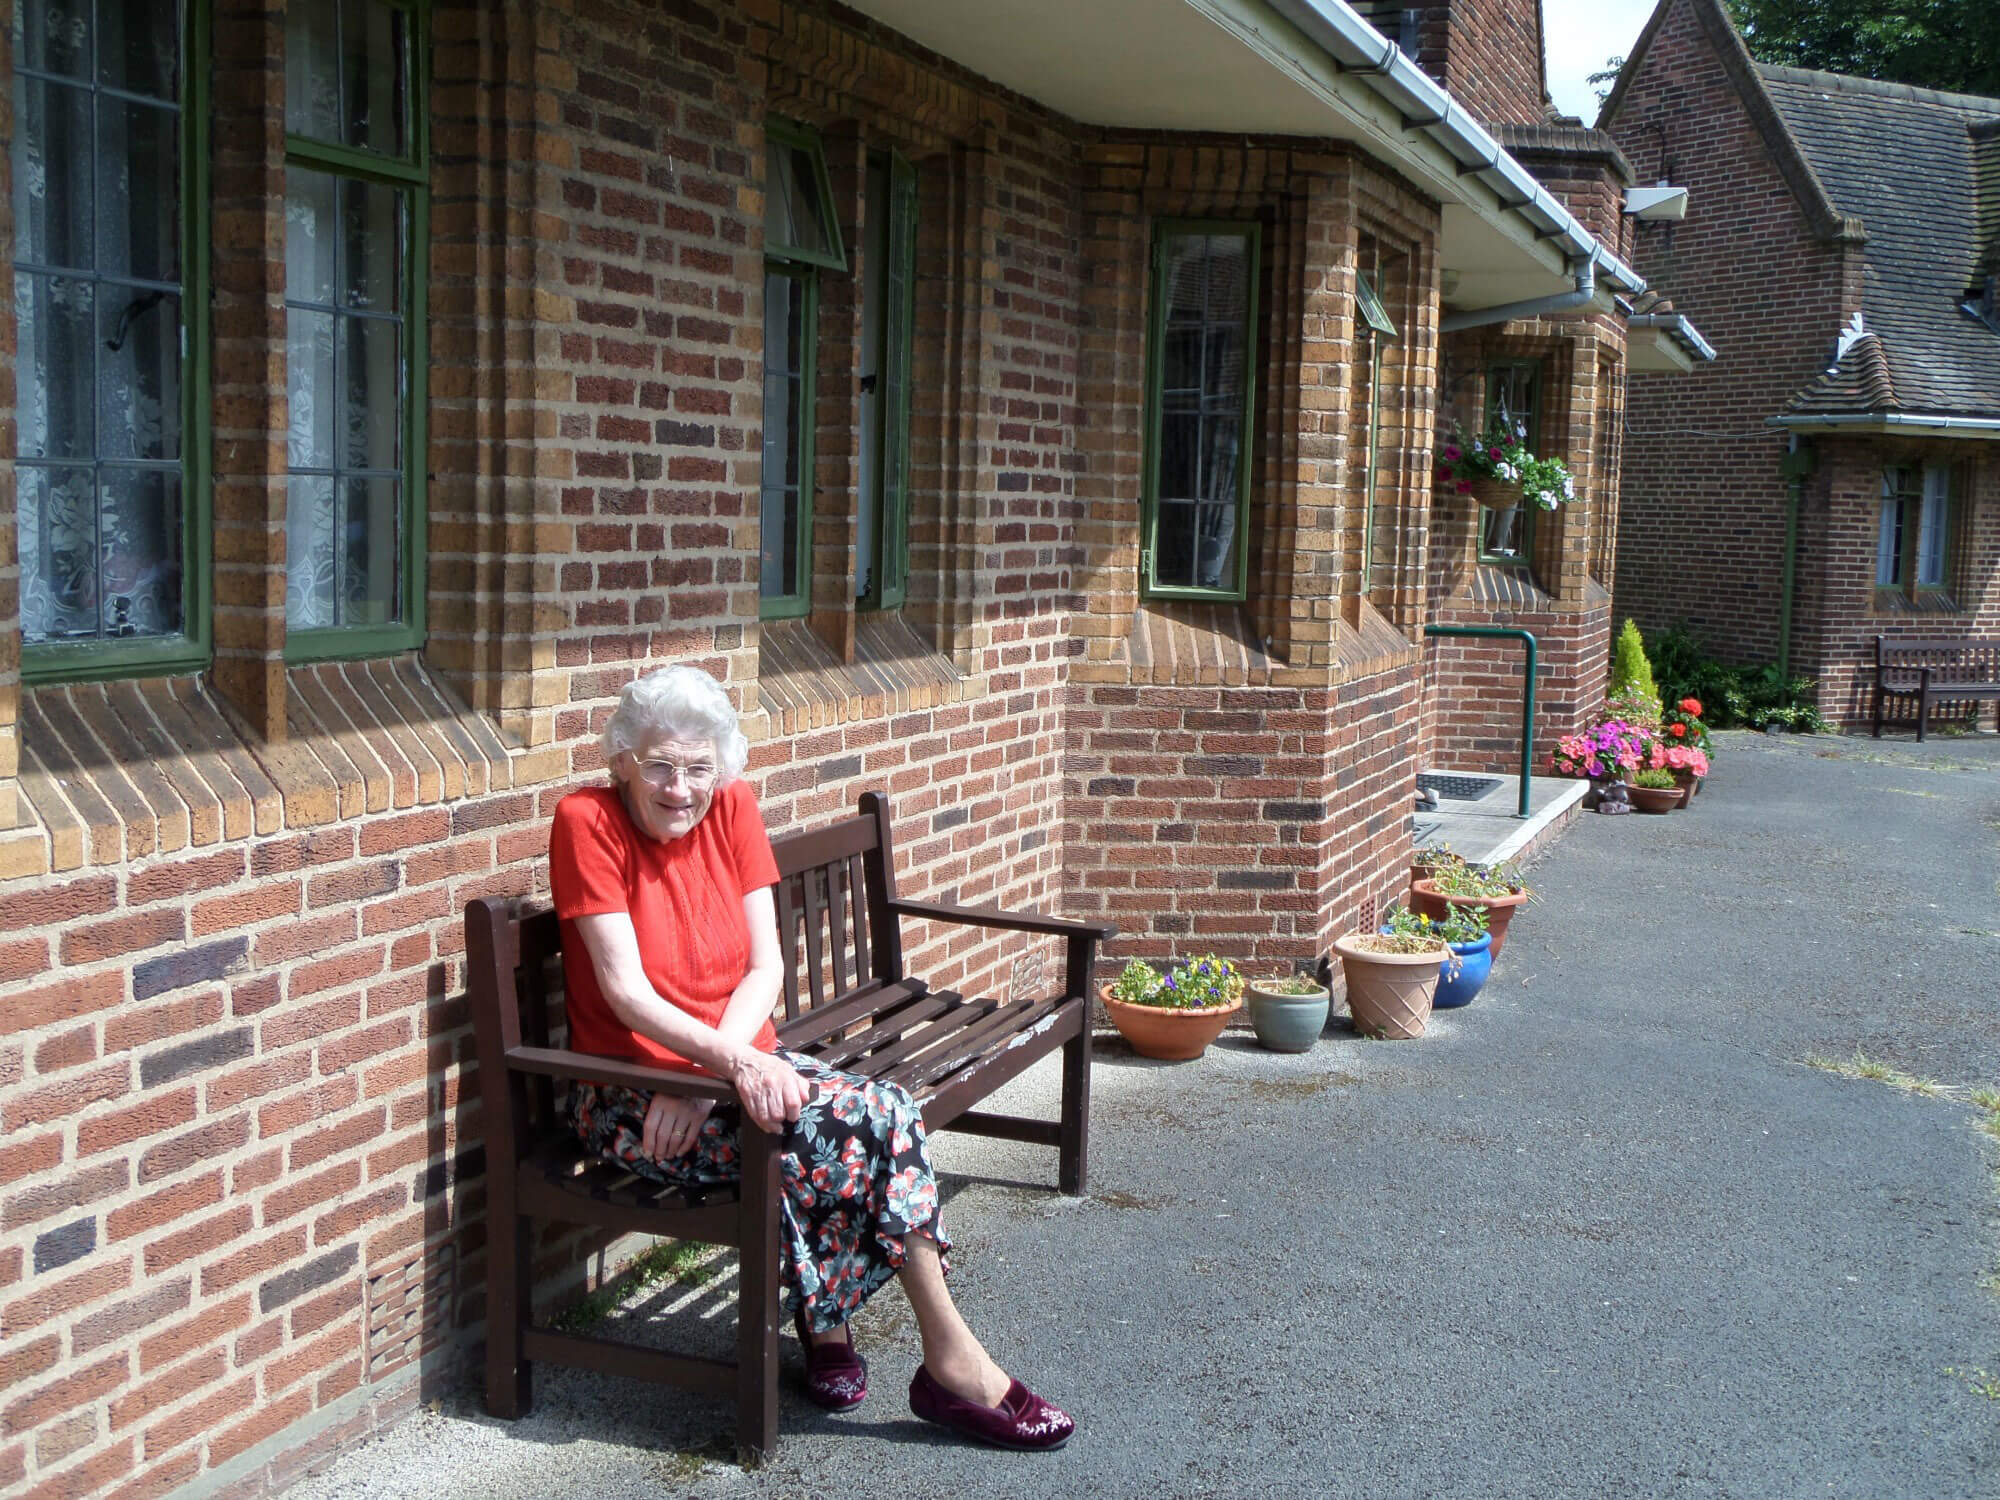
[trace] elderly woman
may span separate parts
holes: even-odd
[[[854,1349],[848,1322],[870,1295],[892,1277],[899,1278],[917,1318],[923,1356],[909,1390],[918,1417],[999,1446],[1052,1450],[1069,1439],[1073,1420],[1000,1370],[967,1327],[945,1288],[945,1238],[921,1114],[906,1090],[834,1070],[778,1046],[771,1018],[784,978],[772,889],[779,875],[754,797],[740,779],[748,747],[722,688],[698,669],[671,666],[629,684],[602,736],[613,785],[570,793],[557,806],[551,838],[551,884],[562,927],[571,1045],[575,1050],[674,1067],[693,1066],[730,1081],[757,1126],[782,1133],[782,1280],[806,1355],[809,1397],[828,1410],[850,1409],[866,1395],[866,1363]],[[700,1100],[585,1083],[571,1095],[575,1127],[589,1148],[637,1173],[673,1185],[714,1185],[738,1178],[739,1110]]]

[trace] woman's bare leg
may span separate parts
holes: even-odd
[[[917,1319],[923,1350],[923,1363],[933,1379],[958,1396],[989,1406],[997,1405],[1010,1388],[1010,1377],[995,1364],[965,1323],[948,1292],[935,1241],[919,1232],[906,1236],[904,1261],[898,1276]]]

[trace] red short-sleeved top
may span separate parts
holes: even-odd
[[[685,836],[657,841],[635,827],[615,786],[583,789],[561,799],[554,816],[550,849],[551,886],[561,926],[571,1048],[580,1052],[686,1067],[687,1060],[621,1022],[603,997],[592,962],[574,924],[577,917],[623,911],[631,915],[646,976],[661,997],[711,1027],[718,1025],[734,991],[748,970],[752,950],[742,897],[778,881],[777,865],[754,796],[746,783],[732,780],[718,790],[704,816]],[[752,1042],[761,1051],[775,1050],[775,1029],[767,1018]]]

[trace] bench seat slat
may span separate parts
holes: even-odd
[[[1059,998],[1022,999],[995,1006],[986,1019],[968,1028],[939,1029],[932,1046],[899,1066],[891,1066],[890,1075],[919,1098],[931,1091],[938,1081],[971,1066],[988,1053],[1003,1049],[1052,1014],[1061,1002]]]
[[[969,1003],[953,991],[928,991],[911,1004],[885,1015],[862,1033],[832,1041],[815,1054],[828,1065],[872,1076],[883,1075],[920,1043],[919,1039],[941,1027],[955,1030],[968,1018],[963,1014]]]
[[[781,1045],[794,1050],[812,1052],[820,1042],[851,1025],[893,1012],[926,994],[927,988],[919,981],[905,981],[894,984],[872,981],[869,985],[837,1003],[803,1010],[795,1021],[789,1021],[778,1028],[778,1039]]]

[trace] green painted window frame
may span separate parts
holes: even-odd
[[[1149,302],[1143,414],[1144,438],[1142,462],[1140,592],[1142,598],[1240,601],[1247,598],[1249,552],[1248,506],[1256,433],[1257,386],[1263,225],[1255,220],[1166,218],[1154,223],[1148,283]],[[1168,241],[1174,237],[1240,235],[1248,241],[1249,280],[1243,326],[1245,358],[1242,422],[1243,442],[1238,464],[1236,530],[1236,577],[1232,588],[1156,584],[1153,577],[1159,509],[1158,478],[1164,414],[1162,402],[1166,309],[1164,290],[1165,258]]]
[[[802,283],[800,355],[800,412],[792,434],[799,475],[798,543],[791,591],[780,595],[762,594],[761,551],[759,561],[760,619],[800,618],[810,613],[811,539],[813,532],[813,480],[816,455],[815,431],[818,300],[817,267],[767,258],[765,265],[766,298],[771,277],[782,277]],[[763,487],[760,481],[758,502],[761,527]]]
[[[391,624],[287,630],[284,656],[288,664],[394,655],[421,647],[426,636],[428,324],[430,106],[429,102],[430,0],[377,0],[410,16],[409,44],[404,66],[410,117],[406,153],[402,158],[286,133],[286,165],[409,189],[410,241],[403,261],[400,293],[404,330],[405,407],[402,436],[402,525],[400,565],[403,587],[402,620]],[[326,3],[322,0],[291,0],[296,3]]]
[[[1878,542],[1873,587],[1877,594],[1892,594],[1915,600],[1930,597],[1947,600],[1951,599],[1964,481],[1961,465],[1937,461],[1924,461],[1913,464],[1895,464],[1884,466],[1885,493],[1880,501],[1884,511],[1893,504],[1901,508],[1902,544],[1897,562],[1898,578],[1893,584],[1880,581],[1879,526],[1882,512],[1878,512]],[[1926,474],[1933,469],[1945,473],[1946,492],[1939,580],[1931,584],[1917,580],[1921,538],[1921,522]],[[1914,489],[1890,480],[1891,476],[1915,476]]]
[[[1368,274],[1357,273],[1356,296],[1357,326],[1369,342],[1369,406],[1366,435],[1365,494],[1361,581],[1364,592],[1373,590],[1376,559],[1374,555],[1378,482],[1382,367],[1385,343],[1399,340],[1399,334]]]
[[[1485,421],[1490,424],[1499,382],[1518,372],[1526,372],[1531,393],[1527,402],[1527,432],[1524,446],[1540,458],[1540,422],[1542,391],[1542,361],[1535,359],[1494,360],[1487,366],[1485,390]],[[1527,570],[1531,568],[1534,550],[1537,508],[1524,502],[1517,506],[1517,553],[1498,553],[1487,550],[1484,515],[1479,518],[1477,537],[1479,563]]]
[[[804,282],[800,359],[800,414],[792,435],[800,478],[796,564],[790,593],[763,595],[759,566],[759,615],[761,619],[801,618],[810,612],[811,596],[813,516],[819,292],[818,275],[823,270],[847,271],[848,267],[821,139],[810,127],[774,115],[765,119],[767,142],[809,152],[824,217],[822,228],[832,250],[823,253],[787,244],[766,244],[764,262],[767,287],[771,275],[781,275]],[[762,486],[760,482],[759,501],[761,522]]]
[[[181,13],[180,139],[181,323],[184,350],[181,369],[182,635],[140,642],[22,643],[20,672],[26,686],[59,681],[86,681],[175,674],[203,670],[212,660],[211,348],[209,234],[209,148],[211,21],[209,0],[187,0]]]
[[[916,167],[898,151],[886,152],[889,181],[889,219],[885,242],[889,265],[881,311],[881,375],[878,383],[875,552],[868,590],[857,601],[858,609],[877,610],[900,608],[906,600],[908,568],[908,511],[911,393],[915,340],[915,277],[919,199]]]

